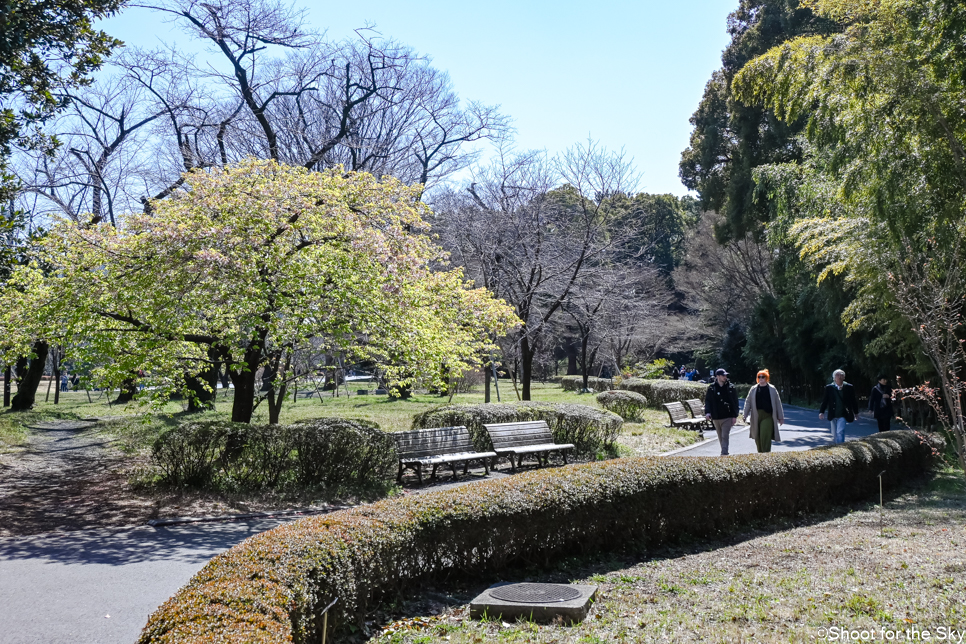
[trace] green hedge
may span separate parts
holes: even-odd
[[[572,443],[578,455],[593,456],[614,443],[624,423],[618,415],[589,406],[568,403],[521,402],[471,405],[467,404],[449,405],[432,409],[415,416],[412,429],[466,425],[477,451],[492,451],[492,444],[483,424],[545,420],[550,428],[556,443]]]
[[[575,376],[564,376],[560,378],[560,382],[563,389],[567,391],[581,391],[583,388],[583,377],[579,375]],[[611,390],[612,386],[612,380],[603,378],[588,377],[588,389],[598,392]]]
[[[649,457],[600,462],[543,470],[423,495],[393,499],[324,516],[305,518],[251,538],[215,558],[149,618],[139,643],[266,642],[314,642],[320,639],[321,616],[315,612],[338,596],[331,625],[359,624],[376,603],[433,581],[468,575],[484,576],[487,581],[500,578],[501,572],[534,563],[549,563],[570,555],[655,547],[684,535],[707,536],[748,521],[820,510],[830,504],[860,499],[878,491],[878,474],[885,470],[884,483],[891,487],[903,476],[920,471],[930,460],[932,448],[911,431],[892,431],[849,443],[809,451],[708,458]]]
[[[368,487],[392,481],[397,463],[394,442],[391,436],[362,421],[325,418],[303,421],[290,425],[253,425],[220,421],[204,421],[184,423],[161,434],[154,443],[152,456],[165,482],[175,485],[198,487],[273,488],[322,486],[329,488],[343,486]]]
[[[604,408],[620,416],[626,421],[635,421],[640,419],[642,411],[648,406],[647,398],[636,392],[620,390],[600,392],[596,397],[597,402]]]
[[[703,401],[707,390],[707,384],[678,380],[667,380],[630,378],[622,380],[618,386],[620,390],[631,391],[645,396],[651,405],[658,408],[665,403],[697,398]]]

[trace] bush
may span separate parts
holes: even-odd
[[[738,524],[824,509],[831,504],[851,501],[877,492],[880,471],[887,486],[927,465],[933,448],[911,431],[891,431],[849,443],[807,451],[711,458],[647,457],[592,463],[551,470],[542,470],[433,493],[393,499],[324,516],[305,518],[251,538],[213,559],[150,617],[138,643],[264,642],[319,641],[322,618],[315,612],[338,596],[330,622],[337,628],[360,623],[377,602],[455,575],[484,575],[487,582],[522,565],[559,561],[561,557],[611,551],[648,550],[686,535],[693,537],[713,535]]]
[[[560,378],[560,382],[563,389],[567,391],[581,391],[583,388],[583,377],[579,375],[572,376],[564,376]],[[603,378],[588,377],[588,388],[592,391],[606,391],[612,389],[612,380]]]
[[[618,416],[606,411],[579,404],[532,402],[471,405],[449,405],[432,409],[415,416],[412,429],[466,425],[477,451],[492,451],[492,444],[483,424],[545,420],[550,428],[556,443],[573,443],[577,455],[592,456],[614,444],[624,421]]]
[[[296,423],[289,427],[291,449],[295,455],[297,482],[305,486],[320,485],[330,487],[346,484],[359,487],[364,487],[394,478],[398,461],[392,436],[362,421],[335,419],[318,419]]]
[[[640,420],[641,412],[647,407],[648,401],[644,396],[638,393],[630,391],[615,390],[598,393],[596,399],[599,404],[607,410],[617,414],[626,421],[631,421]]]
[[[707,390],[708,385],[699,383],[677,380],[649,380],[634,378],[622,380],[618,389],[634,392],[643,395],[653,407],[659,407],[665,403],[697,398],[703,401]]]
[[[392,437],[361,421],[337,419],[316,419],[289,425],[252,425],[219,421],[188,422],[162,433],[153,445],[153,460],[161,471],[163,480],[174,485],[254,488],[258,487],[323,486],[329,488],[341,486],[370,487],[392,480],[397,461]]]

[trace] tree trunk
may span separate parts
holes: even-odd
[[[566,347],[568,364],[567,365],[567,375],[569,376],[578,374],[577,358],[577,353],[575,343],[569,342]]]
[[[188,412],[193,413],[212,410],[215,408],[216,390],[218,379],[217,365],[213,365],[195,376],[185,375],[186,386],[189,391],[188,400]]]
[[[532,366],[535,353],[535,348],[531,346],[526,335],[521,340],[520,346],[521,360],[521,374],[522,392],[521,399],[524,401],[531,401],[531,395]]]
[[[485,391],[485,398],[484,403],[491,403],[491,372],[492,366],[490,362],[485,362],[484,365]]]
[[[261,350],[257,348],[249,348],[245,354],[243,363],[236,369],[228,371],[234,388],[231,422],[250,423],[254,409],[254,402],[257,389],[260,385],[256,380],[256,376],[262,356]]]
[[[18,361],[18,391],[11,401],[11,411],[29,411],[35,403],[37,389],[41,381],[46,364],[49,347],[48,342],[38,341],[33,344],[33,352],[36,357],[31,359]]]
[[[132,377],[125,380],[121,383],[118,397],[113,402],[113,404],[127,404],[133,400],[138,391],[138,383],[137,378]]]
[[[6,365],[4,373],[4,382],[3,407],[5,408],[10,406],[12,370],[10,365]]]
[[[61,348],[59,346],[51,353],[52,367],[52,373],[54,381],[54,386],[55,390],[54,395],[54,404],[59,405],[59,396],[61,389],[60,385],[61,381],[62,370],[61,357],[62,359]]]
[[[581,339],[581,365],[582,385],[582,389],[584,392],[588,391],[589,377],[589,366],[587,357],[589,339],[588,335],[584,334]]]
[[[271,387],[268,393],[269,419],[269,424],[279,424],[280,413],[287,391],[287,385],[284,381],[281,386],[277,391],[274,387]]]

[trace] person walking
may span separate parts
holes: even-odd
[[[784,416],[783,409],[777,389],[770,384],[770,373],[766,368],[757,373],[757,384],[751,388],[745,402],[743,413],[744,419],[750,423],[750,437],[754,439],[759,453],[771,452],[772,441],[781,442],[779,428],[784,422]]]
[[[869,409],[876,420],[878,424],[878,431],[881,432],[890,430],[891,421],[894,415],[893,406],[892,389],[889,383],[888,376],[881,373],[877,379],[878,383],[873,387],[869,397]]]
[[[729,441],[731,429],[737,420],[739,409],[737,390],[728,378],[728,374],[725,369],[718,368],[714,373],[714,379],[707,389],[704,410],[706,419],[711,421],[715,428],[721,450],[721,456],[729,455]]]
[[[833,443],[837,444],[844,443],[845,437],[846,424],[854,421],[859,409],[853,386],[845,381],[845,371],[838,369],[833,372],[833,382],[826,386],[823,401],[820,408],[819,419],[824,421],[828,410],[828,418],[833,439]]]

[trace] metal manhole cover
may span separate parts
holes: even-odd
[[[582,594],[579,590],[565,585],[536,583],[520,583],[501,586],[490,591],[490,595],[497,599],[517,603],[553,603],[569,601],[578,598]]]

